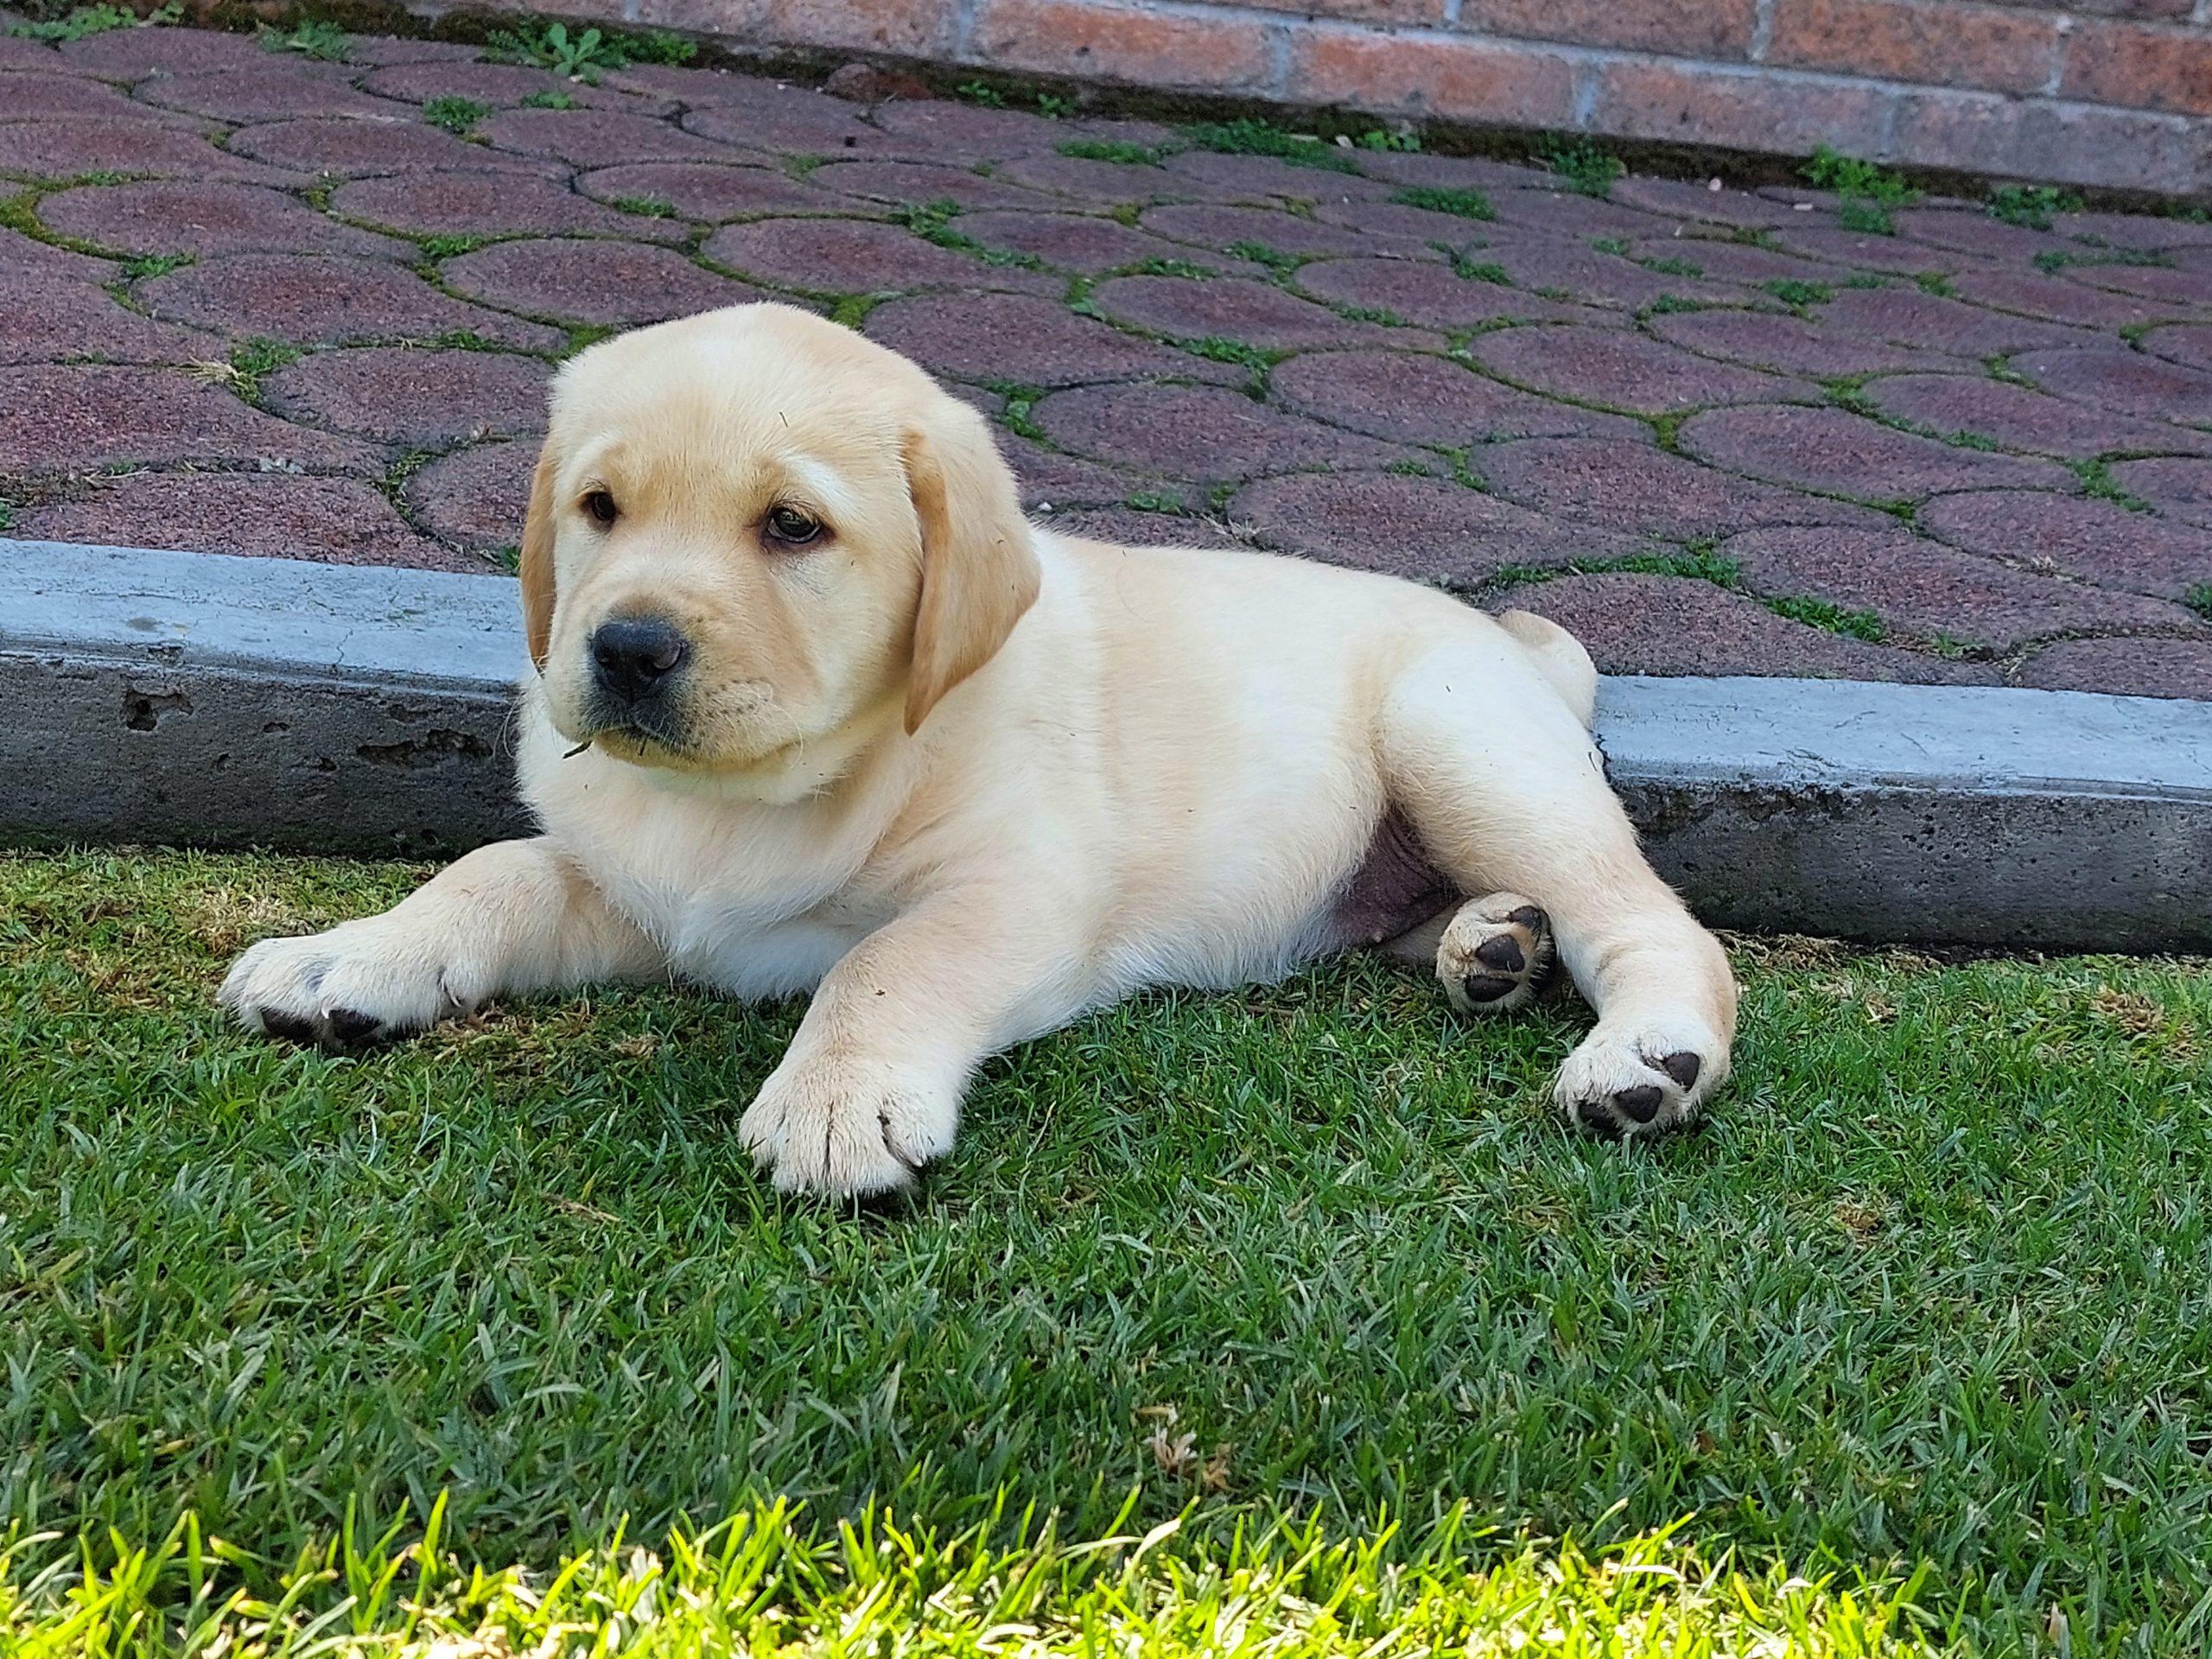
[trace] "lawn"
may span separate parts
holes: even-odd
[[[1954,963],[1793,941],[1735,941],[1746,993],[1737,1077],[1707,1127],[1650,1147],[1599,1143],[1551,1117],[1541,1089],[1586,1016],[1570,997],[1497,1026],[1455,1020],[1427,979],[1357,959],[1243,995],[1157,995],[1100,1015],[992,1066],[972,1097],[959,1152],[897,1213],[847,1216],[770,1192],[735,1146],[734,1120],[798,1016],[664,989],[519,1006],[372,1058],[337,1059],[250,1041],[216,1018],[211,988],[243,944],[386,905],[421,876],[415,868],[209,855],[0,853],[0,1652],[436,1647],[448,1656],[590,1649],[1311,1654],[2196,1650],[2212,1629],[2212,967],[2112,959]]]

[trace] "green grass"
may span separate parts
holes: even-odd
[[[1658,274],[1677,276],[1693,278],[1702,277],[1703,268],[1690,261],[1674,257],[1652,257],[1636,261],[1642,268]]]
[[[260,32],[261,44],[269,51],[297,54],[320,60],[342,62],[348,59],[353,39],[342,27],[327,20],[303,19],[289,29],[265,29]]]
[[[103,3],[76,7],[60,17],[10,22],[6,30],[7,35],[50,42],[77,41],[117,29],[139,26],[143,20],[133,11],[119,6]],[[181,15],[180,8],[165,8],[160,21],[171,21]]]
[[[2047,186],[2028,187],[2008,184],[1993,190],[1988,205],[1989,215],[2003,222],[2037,231],[2049,231],[2055,214],[2081,211],[2084,202],[2077,194]]]
[[[265,377],[295,361],[303,354],[302,348],[269,338],[253,336],[232,346],[228,358],[231,388],[245,402],[258,404],[261,398],[261,383]]]
[[[1058,155],[1077,159],[1092,160],[1130,166],[1157,165],[1166,152],[1157,148],[1125,141],[1069,140],[1057,146]]]
[[[131,280],[151,279],[191,265],[197,260],[194,254],[183,252],[139,255],[122,262],[120,268],[122,276]]]
[[[1495,220],[1495,209],[1487,196],[1479,189],[1432,187],[1408,187],[1394,191],[1389,199],[1395,203],[1479,221]]]
[[[1827,303],[1834,299],[1834,290],[1828,284],[1797,279],[1770,279],[1759,284],[1763,290],[1792,306],[1805,306]]]
[[[1573,143],[1558,143],[1539,152],[1535,158],[1572,191],[1599,199],[1608,197],[1612,183],[1625,173],[1625,166],[1618,157],[1584,141]]]
[[[1311,136],[1292,133],[1264,121],[1241,118],[1225,122],[1198,124],[1183,128],[1184,137],[1196,148],[1223,153],[1265,156],[1317,169],[1349,173],[1356,170],[1353,161],[1339,149]]]
[[[734,1144],[734,1119],[799,1017],[660,988],[533,1001],[362,1059],[284,1051],[226,1030],[208,999],[227,957],[263,932],[322,925],[391,903],[419,869],[213,855],[0,855],[1,1511],[16,1529],[0,1577],[0,1629],[17,1652],[410,1650],[663,1652],[1268,1654],[1854,1654],[1936,1648],[2168,1653],[2202,1643],[2212,1485],[2200,1438],[2212,1394],[2212,1116],[2203,1109],[2212,979],[2205,964],[2096,959],[1956,963],[1794,942],[1739,944],[1745,999],[1738,1074],[1707,1128],[1647,1148],[1597,1143],[1555,1121],[1541,1090],[1586,1019],[1567,1001],[1497,1025],[1457,1022],[1426,976],[1353,958],[1259,991],[1147,996],[995,1063],[974,1090],[959,1150],[903,1212],[855,1218],[767,1192]]]
[[[2108,463],[2101,459],[2069,461],[2064,463],[2075,475],[2088,498],[2112,502],[2132,512],[2147,512],[2152,510],[2149,502],[2126,490],[2112,474]]]
[[[1866,233],[1894,235],[1893,210],[1917,200],[1919,193],[1899,175],[1868,162],[1843,155],[1821,144],[1801,170],[1802,176],[1817,188],[1834,190],[1839,196],[1839,219],[1846,229]]]
[[[1841,607],[1827,601],[1805,596],[1782,596],[1762,600],[1766,608],[1788,620],[1872,643],[1881,643],[1887,636],[1886,624],[1875,613]]]
[[[2183,603],[2208,620],[2212,620],[2212,582],[2201,582],[2194,585],[2187,590]]]
[[[609,204],[619,211],[631,215],[652,218],[665,218],[673,216],[677,210],[672,203],[657,198],[637,196],[624,196],[610,199]]]
[[[1224,251],[1230,256],[1260,264],[1280,275],[1295,270],[1308,261],[1308,257],[1292,253],[1255,241],[1246,240],[1230,243]]]
[[[462,96],[448,94],[432,98],[422,105],[423,118],[427,123],[458,136],[466,136],[493,112],[490,106]]]
[[[486,38],[488,58],[540,67],[563,77],[594,84],[604,72],[643,64],[684,64],[697,56],[696,43],[666,31],[651,30],[634,33],[587,28],[573,35],[563,22],[554,22],[491,31]]]
[[[2069,267],[2110,265],[2161,268],[2171,267],[2174,263],[2171,255],[2162,251],[2118,247],[2108,245],[2087,245],[2077,249],[2044,249],[2035,255],[2032,262],[2037,270],[2052,275]]]
[[[523,107],[542,109],[566,110],[575,108],[577,102],[570,93],[556,89],[543,89],[530,93],[521,100]]]

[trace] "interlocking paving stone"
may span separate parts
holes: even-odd
[[[1187,181],[1153,165],[1122,163],[1056,154],[1020,157],[1000,166],[991,176],[1065,200],[1054,204],[1064,210],[1072,205],[1092,207],[1116,204],[1187,200],[1198,195]]]
[[[1631,238],[1651,235],[1663,228],[1659,219],[1627,205],[1544,188],[1499,188],[1491,193],[1491,204],[1500,224],[1523,227],[1560,238]]]
[[[1440,245],[1454,250],[1480,245],[1495,233],[1488,222],[1392,200],[1355,200],[1348,203],[1321,203],[1314,209],[1314,219],[1355,232],[1367,242],[1365,251],[1400,253],[1417,257]]]
[[[1336,345],[1383,344],[1396,332],[1373,322],[1350,321],[1325,307],[1261,282],[1230,279],[1200,280],[1166,276],[1132,276],[1107,281],[1092,291],[1091,303],[1107,317],[1138,328],[1178,340],[1226,339],[1264,350],[1289,350]],[[1427,335],[1427,341],[1440,347],[1443,340]]]
[[[1625,331],[1599,328],[1507,329],[1480,337],[1467,347],[1469,357],[1503,377],[1541,394],[1642,414],[1658,415],[1709,405],[1821,400],[1822,393],[1810,384],[1746,369],[1726,366]]]
[[[916,206],[950,200],[963,208],[1042,207],[1048,199],[1041,194],[961,168],[931,163],[897,161],[869,160],[830,162],[810,172],[807,182],[818,188],[869,202]]]
[[[937,372],[963,379],[998,380],[1027,386],[1064,387],[1150,376],[1232,381],[1243,379],[1243,370],[1135,338],[1046,298],[1022,296],[961,294],[889,301],[872,309],[866,321],[865,333]]]
[[[2212,700],[2212,642],[2187,639],[2122,638],[2056,641],[2037,651],[2021,664],[2014,683],[2024,686],[2179,699]]]
[[[685,130],[703,138],[760,152],[780,151],[829,156],[912,155],[915,147],[863,122],[853,108],[830,99],[815,99],[812,94],[792,94],[747,99],[688,110],[682,121]],[[620,158],[603,156],[592,163],[602,165]]]
[[[527,98],[555,93],[586,107],[608,107],[654,115],[671,113],[678,107],[676,100],[643,93],[627,94],[565,80],[544,70],[524,66],[477,61],[429,61],[397,65],[362,77],[360,89],[377,97],[420,104],[441,98],[462,98],[495,109],[522,105]]]
[[[1294,356],[1269,372],[1273,401],[1294,412],[1378,438],[1455,447],[1516,437],[1601,435],[1624,442],[1649,442],[1649,429],[1631,418],[1588,410],[1516,391],[1441,356],[1394,351],[1351,351]]]
[[[1161,491],[1156,482],[1126,474],[1099,464],[1054,452],[1022,438],[1008,435],[1001,439],[1000,450],[1015,475],[1025,510],[1038,512],[1057,507],[1097,508],[1121,506],[1138,491],[1178,495],[1175,490]]]
[[[887,131],[911,142],[919,152],[983,161],[1003,160],[1027,154],[1049,152],[1067,137],[1078,135],[1067,125],[1036,115],[940,100],[899,101],[884,103],[875,112],[875,124]]]
[[[265,405],[274,410],[385,443],[418,447],[538,430],[543,426],[548,365],[535,358],[493,353],[399,347],[373,347],[320,353],[303,358],[267,377],[262,384]]]
[[[1027,253],[1059,270],[1093,274],[1128,268],[1155,260],[1190,264],[1225,275],[1258,275],[1262,269],[1245,260],[1168,241],[1108,219],[1065,212],[989,211],[960,215],[956,229],[985,246]]]
[[[1173,203],[1147,210],[1138,220],[1142,228],[1170,240],[1207,249],[1228,251],[1242,244],[1296,257],[1362,255],[1376,251],[1370,238],[1348,227],[1302,218],[1270,208],[1205,203]]]
[[[1065,280],[1017,267],[994,265],[960,250],[941,247],[894,224],[833,219],[759,219],[723,228],[709,239],[703,250],[709,258],[759,281],[818,292],[866,293],[938,288],[995,289],[1058,295]]]
[[[485,571],[483,559],[448,549],[410,529],[380,493],[366,484],[348,479],[247,474],[141,474],[92,483],[79,499],[38,507],[22,515],[12,533],[30,538],[168,548],[240,556],[315,559],[325,563]]]
[[[273,254],[243,254],[214,257],[137,284],[137,296],[154,317],[226,331],[238,337],[265,336],[301,345],[425,338],[462,330],[525,350],[550,350],[564,342],[558,332],[452,298],[412,273],[381,260]]]
[[[1211,196],[1262,201],[1274,200],[1316,203],[1380,198],[1388,194],[1391,187],[1379,181],[1356,175],[1290,163],[1268,156],[1195,150],[1167,156],[1161,164],[1164,170],[1188,180]]]
[[[516,173],[494,171],[435,171],[351,181],[339,187],[330,197],[330,213],[416,236],[592,235],[680,243],[690,229],[681,219],[659,219],[619,211],[579,195],[563,182]]]
[[[1682,539],[1758,526],[1814,524],[1879,524],[1887,521],[1874,510],[1752,482],[1653,448],[1590,439],[1536,439],[1501,443],[1476,451],[1472,462],[1478,474],[1500,494],[1543,512],[1592,520],[1622,531]]]
[[[1712,189],[1702,184],[1653,177],[1628,177],[1614,182],[1610,199],[1631,207],[1699,224],[1746,229],[1776,228],[1794,223],[1797,217],[1789,207],[1752,193],[1731,188]]]
[[[1869,382],[1862,394],[1884,413],[1948,436],[1960,434],[1980,435],[2006,449],[2081,460],[2117,451],[2212,454],[2212,435],[2195,434],[2170,424],[2138,420],[1985,377],[1950,373],[1887,377]]]
[[[2031,353],[2012,359],[2010,367],[2045,391],[2069,398],[2142,416],[2196,423],[2212,422],[2212,373],[2152,358],[2116,345],[2101,348]]]
[[[1899,236],[1932,246],[1961,251],[2015,264],[2026,264],[2038,254],[2079,246],[2052,232],[2040,231],[2000,220],[1985,212],[1910,207],[1893,214]]]
[[[1770,313],[1719,309],[1653,315],[1643,325],[1654,336],[1697,353],[1754,367],[1823,379],[1925,369],[1954,370],[1966,366],[1959,359],[1893,346],[1819,321]]]
[[[1940,492],[2009,486],[2071,488],[2072,476],[2053,463],[1955,448],[1936,440],[1892,429],[1838,409],[1771,408],[1722,410],[1694,416],[1681,427],[1678,440],[1684,453],[1748,477],[1872,501],[1913,499]]]
[[[2212,372],[2212,324],[2174,324],[2152,328],[2143,333],[2135,343],[2140,352],[2190,367]]]
[[[727,159],[728,152],[721,146],[664,121],[624,111],[582,108],[562,110],[522,108],[505,111],[489,117],[476,127],[474,135],[493,149],[522,156],[554,158],[575,167],[597,167],[632,162]]]
[[[0,268],[0,365],[90,359],[111,363],[182,364],[221,359],[226,344],[219,335],[150,321],[127,309],[100,288],[65,277]]]
[[[2212,579],[2212,533],[2107,501],[2036,493],[1996,492],[1940,498],[1923,510],[1916,521],[1928,533],[1961,550],[2037,569],[2069,575],[2107,588],[2181,599]]]
[[[9,72],[4,58],[0,60],[0,124],[33,119],[144,120],[158,119],[166,112],[134,101],[112,87],[86,77]],[[0,145],[4,145],[4,134],[0,134]],[[0,157],[9,152],[0,146]]]
[[[785,213],[849,211],[850,205],[829,193],[794,181],[766,166],[736,164],[742,159],[734,155],[725,162],[646,162],[595,169],[578,176],[576,189],[601,201],[639,199],[668,202],[684,219],[716,223],[743,218]]]
[[[1941,276],[1955,272],[1974,264],[1974,257],[1949,249],[1935,248],[1904,238],[1853,232],[1831,223],[1783,226],[1774,233],[1776,245],[1788,252],[1855,270],[1916,276],[1923,273]]]
[[[461,547],[486,553],[518,543],[538,445],[521,441],[486,443],[463,448],[429,463],[408,479],[403,492],[416,520],[434,534]]]
[[[184,75],[246,68],[266,61],[268,56],[251,36],[191,29],[124,29],[106,32],[60,45],[59,54],[75,67],[110,79],[136,80],[155,74]]]
[[[264,187],[209,181],[168,181],[85,187],[49,194],[38,203],[38,219],[52,231],[124,254],[191,253],[200,255],[248,251],[315,252],[399,258],[413,257],[415,248],[405,242],[335,222],[290,194]]]
[[[2118,486],[2169,515],[2192,523],[2212,524],[2212,461],[2159,457],[2113,463],[2110,471]]]
[[[1639,260],[1681,263],[1697,267],[1700,275],[1709,279],[1754,285],[1781,282],[1840,285],[1855,274],[1845,269],[1787,255],[1761,246],[1684,237],[1645,237],[1633,242],[1634,257]]]
[[[1353,158],[1362,174],[1389,184],[1395,189],[1418,188],[1488,191],[1528,187],[1541,178],[1530,168],[1478,157],[1452,156],[1422,152],[1368,152]]]
[[[19,231],[0,229],[0,275],[60,279],[100,284],[116,279],[121,272],[113,261],[41,243]]]
[[[60,181],[99,171],[190,180],[210,178],[283,184],[306,182],[298,174],[219,149],[208,137],[188,124],[149,111],[146,118],[92,121],[55,120],[24,121],[8,124],[4,130],[6,166],[9,172]]]
[[[1211,387],[1116,386],[1061,391],[1039,402],[1032,416],[1052,441],[1072,453],[1142,470],[1206,480],[1229,480],[1308,467],[1382,466],[1407,458],[1407,451],[1352,435],[1334,432],[1266,407],[1233,391]]]
[[[2186,317],[2187,308],[2107,292],[2036,271],[1974,270],[1959,274],[1951,285],[1961,298],[1999,311],[2015,313],[2080,327],[2109,329]]]
[[[455,291],[501,308],[581,324],[632,326],[772,296],[702,268],[670,249],[628,242],[544,238],[498,243],[445,262],[441,273]]]
[[[1040,522],[1057,533],[1125,545],[1234,549],[1244,544],[1212,520],[1173,513],[1105,507],[1073,509],[1050,514]]]
[[[384,118],[400,113],[389,101],[375,99],[351,89],[338,67],[272,58],[257,66],[213,73],[159,78],[139,84],[134,94],[141,102],[158,108],[235,123],[264,122],[299,117]]]
[[[559,177],[567,170],[559,163],[536,157],[509,154],[462,139],[417,121],[397,117],[382,120],[328,120],[310,118],[251,126],[235,132],[228,142],[232,150],[300,174],[359,177],[432,168],[476,170],[495,168]]]
[[[2094,335],[2040,320],[2012,316],[1955,300],[1912,290],[1849,289],[1837,291],[1833,301],[1817,308],[1822,325],[1836,332],[1915,349],[1979,360],[1993,355],[2091,342]]]
[[[1991,683],[1997,675],[1983,664],[1956,662],[1836,634],[1776,615],[1754,600],[1694,579],[1650,575],[1599,574],[1564,577],[1484,598],[1489,608],[1522,607],[1548,617],[1575,634],[1612,672],[1669,675],[1821,677],[1929,683]]]
[[[2057,634],[2129,628],[2187,628],[2196,620],[2189,611],[2161,601],[2015,570],[1992,561],[1959,554],[1905,531],[1796,528],[1757,531],[1724,542],[1720,553],[1738,564],[1745,584],[1755,593],[1775,598],[1809,598],[1878,617],[1895,628],[1925,638],[1944,636],[1964,644],[2003,649]]]
[[[1405,577],[1472,587],[1510,568],[1615,560],[1638,551],[1638,542],[1590,526],[1550,518],[1448,480],[1398,474],[1295,474],[1263,480],[1240,491],[1229,507],[1230,522],[1249,527],[1264,544],[1315,559]]]
[[[28,366],[0,371],[0,474],[67,474],[118,462],[202,462],[357,469],[369,463],[372,452],[356,441],[308,430],[250,408],[207,378],[179,371],[99,366]]]
[[[2077,265],[2065,273],[2070,281],[2101,290],[2139,297],[2154,303],[2202,311],[2212,303],[2212,274],[2201,270],[2116,265]]]
[[[1387,259],[1348,258],[1319,261],[1299,267],[1294,281],[1300,290],[1322,301],[1386,312],[1410,324],[1449,330],[1481,327],[1505,322],[1541,321],[1599,321],[1603,318],[1590,308],[1561,304],[1506,284],[1457,276],[1446,265]]]
[[[1089,534],[1173,543],[1246,539],[1449,582],[1732,535],[1753,587],[1884,616],[1883,646],[1783,620],[1746,593],[1644,573],[1565,575],[1529,596],[1576,612],[1601,664],[2021,681],[2207,696],[2204,625],[2179,604],[2212,577],[2212,226],[2136,213],[2064,214],[2039,232],[1936,195],[1896,211],[1896,237],[1847,231],[1832,193],[1628,176],[1593,200],[1533,167],[1478,157],[1337,149],[1347,172],[1185,148],[1177,130],[1146,121],[1061,120],[918,95],[862,104],[732,70],[639,65],[585,86],[452,44],[356,36],[344,64],[268,53],[251,36],[149,27],[53,47],[0,36],[0,151],[10,171],[54,181],[29,227],[69,248],[0,228],[0,453],[32,531],[486,569],[517,540],[544,380],[578,324],[605,327],[777,294],[819,310],[863,296],[855,322],[939,372],[995,422],[1028,505]],[[257,335],[312,349],[249,380],[223,359]],[[400,512],[368,485],[403,452],[461,446],[408,474]],[[1470,219],[1395,198],[1413,187],[1482,192],[1492,216]],[[454,96],[488,106],[471,140],[429,124],[420,105]],[[1096,139],[1152,147],[1163,165],[1122,165],[1059,151]],[[1947,660],[1922,636],[1939,631],[2014,653],[2005,662]],[[166,469],[108,484],[54,477],[116,464]],[[197,263],[131,280],[127,259],[175,254]],[[2085,264],[2101,247],[2157,255],[2158,264]],[[1910,526],[1866,503],[1919,503]],[[1236,342],[1182,352],[1145,336]],[[511,352],[456,350],[464,331]]]

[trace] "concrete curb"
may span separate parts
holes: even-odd
[[[254,845],[421,855],[449,853],[526,827],[508,781],[511,690],[524,666],[511,579],[0,539],[0,691],[24,716],[0,729],[0,836]],[[1888,939],[2123,950],[2212,949],[2212,704],[2075,693],[1804,680],[1620,678],[1602,688],[1598,728],[1612,773],[1662,869],[1714,924]]]

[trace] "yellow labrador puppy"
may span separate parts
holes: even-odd
[[[1691,1116],[1727,1074],[1737,995],[1723,952],[1644,861],[1587,733],[1596,677],[1587,655],[1563,630],[1526,613],[1491,619],[1439,592],[1382,576],[1254,553],[1118,548],[1028,524],[984,419],[899,356],[804,311],[763,303],[647,327],[589,348],[561,372],[527,515],[520,572],[531,658],[520,715],[519,785],[543,833],[471,852],[387,914],[250,949],[220,993],[246,1025],[281,1037],[341,1045],[420,1029],[503,995],[678,975],[749,998],[815,993],[791,1047],[741,1119],[741,1136],[784,1187],[848,1195],[897,1187],[952,1146],[964,1086],[984,1058],[1149,982],[1232,986],[1350,944],[1389,944],[1430,961],[1460,1007],[1505,1012],[1529,1000],[1556,952],[1599,1016],[1557,1079],[1556,1101],[1573,1118],[1633,1134]]]

